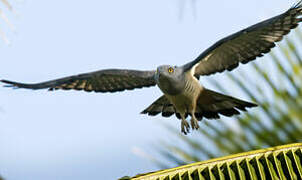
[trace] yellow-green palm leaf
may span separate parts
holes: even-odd
[[[209,179],[213,180],[218,179],[302,179],[302,143],[297,143],[295,144],[291,144],[247,152],[237,154],[194,163],[170,169],[139,175],[132,178],[122,178],[124,179],[141,180],[145,179],[156,180],[203,180]]]

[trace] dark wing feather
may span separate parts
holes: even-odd
[[[172,103],[167,99],[165,95],[164,95],[159,98],[143,111],[140,113],[145,114],[147,114],[151,116],[155,116],[159,114],[160,113],[162,113],[162,116],[165,117],[169,117],[174,114],[176,110],[175,109]]]
[[[54,80],[33,84],[27,84],[21,83],[5,80],[0,81],[4,83],[10,84],[9,86],[21,88],[34,89],[44,89],[46,88],[50,90],[54,90],[59,89],[68,90],[72,89],[77,90],[83,90],[89,92],[93,91],[96,92],[113,92],[127,90],[131,90],[137,88],[148,87],[156,85],[154,78],[155,71],[139,71],[133,70],[111,69],[103,70],[94,72],[76,75]]]
[[[195,76],[204,75],[208,75],[213,74],[217,72],[222,72],[226,70],[230,71],[237,67],[241,63],[245,64],[257,58],[262,56],[267,53],[275,46],[275,42],[282,40],[283,36],[289,33],[291,29],[292,29],[298,26],[298,23],[302,21],[301,14],[302,16],[302,1],[301,1],[284,13],[280,15],[259,23],[236,33],[225,38],[219,41],[205,51],[198,57],[193,61],[185,65],[184,66],[185,70],[189,70],[195,66]]]
[[[250,108],[258,106],[256,104],[245,101],[229,96],[213,91],[208,89],[204,89],[201,93],[198,99],[197,103],[197,107],[195,116],[200,119],[201,119],[203,115],[205,118],[210,119],[219,119],[221,114],[222,115],[230,117],[232,117],[231,116],[240,114],[240,111],[246,111],[246,108]]]
[[[175,114],[178,119],[181,119],[181,117],[179,113],[175,108],[171,102],[167,99],[165,95],[163,95],[154,102],[151,105],[141,112],[141,114],[146,114],[151,116],[155,116],[161,113],[162,116],[165,117],[169,117]],[[185,116],[186,117],[190,114],[186,113]]]

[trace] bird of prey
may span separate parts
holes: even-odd
[[[239,114],[239,111],[246,111],[246,108],[255,107],[256,104],[248,102],[210,90],[202,86],[199,82],[199,77],[225,71],[226,70],[231,71],[241,63],[245,64],[269,52],[274,47],[276,42],[282,40],[283,36],[289,33],[291,29],[296,28],[302,20],[302,1],[300,1],[284,13],[249,27],[220,40],[200,54],[196,59],[181,66],[163,65],[159,66],[156,70],[144,71],[121,69],[108,69],[66,77],[49,81],[39,83],[31,84],[20,83],[6,80],[1,80],[2,82],[18,88],[41,89],[58,90],[56,89],[71,90],[69,89],[99,92],[113,92],[153,86],[157,85],[164,94],[140,113],[152,116],[160,114],[164,117],[169,117],[174,114],[181,120],[181,132],[187,134],[190,130],[190,126],[193,130],[199,128],[198,122],[204,117],[208,119],[219,119],[219,115],[230,116]],[[190,115],[190,125],[186,120]]]

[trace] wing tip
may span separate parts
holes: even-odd
[[[147,114],[148,113],[147,110],[144,110],[139,113],[141,114]]]
[[[299,1],[292,6],[292,9],[302,8],[302,0]]]
[[[0,79],[0,82],[5,83],[5,85],[3,85],[3,87],[10,88],[18,89],[19,88],[18,83],[11,81],[2,79],[1,81]]]
[[[1,79],[0,82],[5,83],[11,84],[15,82],[13,82],[8,80]]]
[[[12,81],[8,80],[5,80],[3,79],[1,80],[0,81],[1,82],[6,84],[2,87],[9,87],[15,89],[23,88],[27,89],[31,89],[35,90],[40,88],[34,86],[36,85],[33,84],[26,84]]]

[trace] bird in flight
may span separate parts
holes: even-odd
[[[149,87],[157,85],[164,94],[140,113],[152,116],[160,114],[164,117],[169,117],[175,114],[177,118],[181,120],[181,132],[187,134],[191,128],[197,130],[199,126],[198,122],[204,117],[208,119],[219,119],[220,115],[229,116],[240,114],[240,111],[246,111],[246,108],[256,107],[256,104],[248,102],[229,96],[210,90],[202,86],[199,81],[199,77],[225,71],[226,70],[231,71],[241,63],[245,64],[267,53],[275,46],[275,42],[281,41],[284,35],[288,34],[290,30],[297,27],[298,23],[302,21],[302,1],[300,1],[284,13],[249,27],[220,40],[200,54],[196,59],[181,66],[164,65],[158,66],[156,70],[145,71],[122,69],[108,69],[66,77],[39,83],[31,84],[20,83],[7,80],[1,80],[1,82],[10,84],[6,86],[21,88],[34,89],[44,89],[55,90],[59,89],[66,90],[83,90],[89,92],[114,92],[126,90],[132,90],[138,88]],[[189,125],[187,119],[188,115],[191,117]]]

